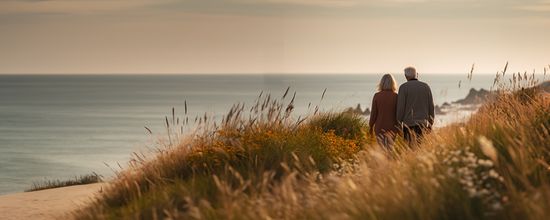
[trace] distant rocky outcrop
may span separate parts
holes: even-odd
[[[439,105],[436,105],[434,109],[435,110],[435,114],[442,115],[440,114],[445,114],[445,113],[442,109],[444,108],[439,106]]]
[[[452,103],[456,104],[469,105],[476,104],[480,104],[484,102],[494,96],[494,93],[490,91],[483,89],[477,90],[473,88],[472,88],[464,99],[462,99],[458,100]]]
[[[546,92],[550,93],[550,81],[548,81],[541,83],[539,86],[539,88]]]
[[[453,106],[450,103],[446,102],[444,102],[441,106],[437,105],[435,105],[435,114],[442,115],[446,114],[446,112]]]
[[[361,104],[356,104],[358,105],[354,108],[350,107],[344,110],[345,112],[350,113],[358,114],[368,116],[366,115],[370,115],[371,112],[369,108],[367,108],[364,110],[363,111],[360,105]]]

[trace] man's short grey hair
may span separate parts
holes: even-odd
[[[409,79],[416,78],[417,78],[418,75],[416,69],[413,67],[408,67],[404,69],[405,77]]]

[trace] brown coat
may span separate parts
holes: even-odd
[[[372,129],[378,135],[387,132],[392,132],[397,133],[398,131],[396,116],[396,112],[397,100],[398,95],[392,91],[385,90],[379,92],[374,95],[372,103],[372,109],[369,121],[369,125],[372,133]]]

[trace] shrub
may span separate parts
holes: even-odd
[[[37,191],[42,190],[62,187],[78,185],[82,185],[102,182],[102,180],[101,176],[95,173],[91,173],[93,174],[82,175],[77,177],[74,177],[74,179],[64,180],[47,180],[39,182],[35,182],[29,189],[25,190],[25,192]]]

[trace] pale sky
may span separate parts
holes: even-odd
[[[477,73],[494,73],[510,62],[510,71],[542,71],[550,62],[550,0],[248,0],[0,0],[0,73],[184,73],[398,73],[406,66],[413,65],[422,73],[465,73],[475,63]]]

